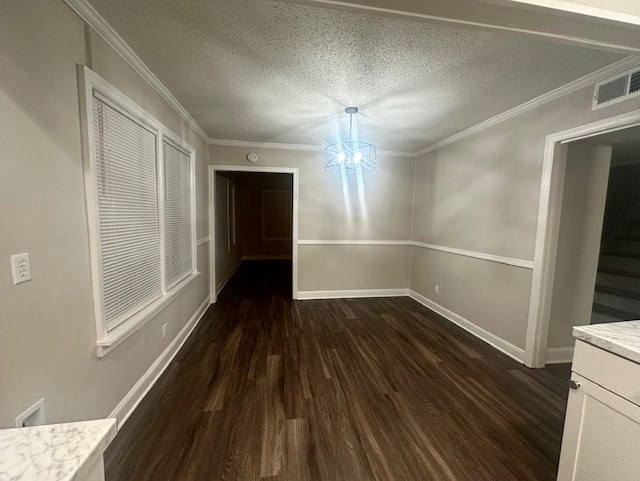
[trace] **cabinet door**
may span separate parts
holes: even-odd
[[[570,391],[565,422],[558,476],[558,481],[628,481],[640,478],[640,407],[624,399],[573,372],[572,379],[580,383],[580,388]]]

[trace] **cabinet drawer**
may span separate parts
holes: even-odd
[[[640,365],[634,362],[603,350],[587,343],[578,340],[576,344],[572,369],[576,373],[630,401],[640,406]]]

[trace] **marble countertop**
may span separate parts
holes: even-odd
[[[28,481],[32,480],[45,481],[81,481],[85,479],[90,470],[116,435],[117,431],[117,423],[115,419],[100,420],[0,430],[0,481]]]
[[[586,342],[640,364],[640,320],[629,321],[599,324],[587,326],[577,326],[573,328],[573,336],[578,339]]]

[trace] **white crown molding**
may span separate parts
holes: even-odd
[[[384,1],[371,2],[334,0],[287,0],[296,3],[310,4],[326,8],[351,11],[398,18],[404,18],[431,23],[450,25],[510,32],[569,43],[581,47],[607,49],[627,52],[638,52],[638,48],[634,46],[622,45],[606,41],[591,39],[563,33],[545,32],[539,29],[522,26],[498,23],[492,23],[485,19],[471,19],[455,18],[443,12],[439,14],[433,14],[416,11],[410,8],[388,8]],[[624,16],[626,20],[635,23],[636,16]],[[560,7],[561,0],[552,0],[555,8]],[[584,15],[586,12],[576,12]],[[597,13],[592,9],[591,14]]]
[[[85,0],[64,0],[67,5],[88,25],[92,28],[161,96],[195,132],[202,140],[208,143],[210,139],[206,133],[180,103],[129,46],[109,23]]]
[[[211,139],[195,120],[106,20],[85,0],[64,0],[67,5],[105,40],[180,116],[207,144],[212,145],[238,147],[322,152],[324,148],[319,145],[275,143],[217,139]],[[588,86],[636,66],[640,65],[640,57],[630,56],[525,103],[415,152],[389,151],[378,151],[379,156],[386,157],[417,158],[478,132]]]
[[[416,157],[420,157],[426,154],[434,151],[505,121],[551,102],[562,97],[589,86],[636,66],[640,65],[640,58],[635,56],[630,56],[608,66],[587,75],[518,106],[462,131],[416,152]]]
[[[209,139],[208,144],[211,145],[237,147],[241,147],[263,149],[279,149],[286,150],[309,151],[316,151],[321,152],[325,149],[320,145],[293,144],[260,142],[235,140],[215,139]]]
[[[389,157],[410,158],[414,159],[419,156],[417,152],[413,152],[393,151],[378,151],[378,155],[384,157]]]
[[[235,140],[215,139],[209,139],[209,145],[224,146],[262,149],[276,149],[287,150],[306,151],[323,152],[325,148],[321,145],[295,144],[259,142]],[[417,158],[417,153],[413,152],[393,151],[377,151],[379,156],[388,157]]]

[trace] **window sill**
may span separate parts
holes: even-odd
[[[98,339],[96,343],[98,358],[102,358],[126,339],[145,325],[150,320],[157,315],[166,307],[198,277],[202,274],[199,272],[195,272],[175,286],[166,294],[126,321],[116,327],[104,337]]]

